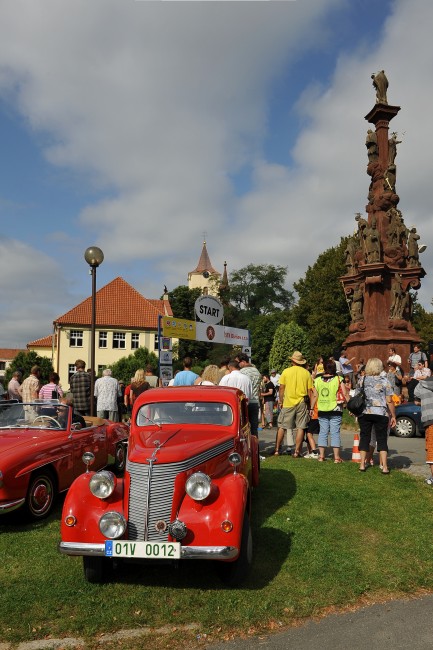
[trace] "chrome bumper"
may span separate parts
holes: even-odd
[[[25,501],[25,497],[20,499],[8,502],[1,502],[0,505],[0,514],[5,514],[13,511],[23,505]]]
[[[238,548],[231,546],[218,546],[214,547],[208,546],[186,546],[181,548],[181,559],[222,560],[228,560],[236,558],[239,552]],[[105,556],[105,543],[96,543],[60,542],[58,546],[60,553],[75,556]]]

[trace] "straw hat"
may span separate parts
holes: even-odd
[[[297,351],[295,351],[290,359],[292,361],[299,365],[305,365],[307,362],[305,358],[303,356],[301,352]]]

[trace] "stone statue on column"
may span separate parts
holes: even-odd
[[[388,80],[383,69],[375,74],[373,73],[371,76],[373,85],[376,91],[376,103],[388,104],[387,98]]]
[[[372,129],[368,129],[365,143],[367,148],[367,154],[369,162],[377,161],[378,156],[377,139],[377,135]]]
[[[388,167],[395,164],[395,158],[397,154],[397,145],[401,143],[397,138],[398,137],[396,132],[393,132],[391,138],[389,138],[388,143]]]
[[[415,267],[420,266],[419,257],[418,240],[419,242],[420,236],[414,226],[409,231],[407,243],[408,253],[408,267]]]
[[[365,247],[366,257],[366,262],[367,264],[380,262],[381,253],[380,238],[380,234],[377,228],[377,224],[375,219],[373,219],[370,227],[366,229]]]

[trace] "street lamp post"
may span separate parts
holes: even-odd
[[[90,268],[90,273],[92,277],[91,317],[90,363],[91,368],[90,379],[90,415],[94,417],[94,394],[95,372],[95,341],[96,319],[96,269],[104,261],[104,255],[101,249],[95,246],[88,247],[83,255]]]

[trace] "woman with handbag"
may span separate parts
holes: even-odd
[[[386,475],[390,474],[387,462],[387,456],[388,452],[387,437],[390,413],[390,426],[394,428],[396,423],[395,412],[395,406],[392,399],[393,391],[383,367],[382,361],[377,358],[372,358],[367,361],[365,369],[365,375],[362,379],[364,385],[358,384],[355,395],[364,390],[365,404],[362,412],[358,418],[360,429],[360,440],[359,447],[361,458],[359,470],[365,473],[367,456],[369,452],[373,426],[376,436],[382,474]]]
[[[320,430],[319,428],[318,444],[320,455],[318,461],[325,461],[325,453],[328,441],[328,434],[330,434],[332,449],[333,447],[334,461],[337,464],[343,462],[340,456],[341,439],[340,432],[341,427],[343,402],[347,399],[347,391],[341,377],[337,375],[336,365],[334,361],[328,360],[325,364],[325,370],[323,375],[315,379],[314,384],[315,395],[317,400],[318,413]]]

